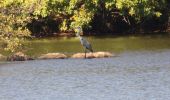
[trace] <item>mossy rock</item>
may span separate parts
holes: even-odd
[[[7,61],[21,61],[32,60],[34,59],[30,57],[21,52],[16,52],[18,53],[15,53],[12,55],[8,57],[7,56]]]

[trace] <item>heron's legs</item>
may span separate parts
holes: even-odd
[[[86,47],[85,49],[85,60],[86,58]]]

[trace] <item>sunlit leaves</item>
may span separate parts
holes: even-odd
[[[93,19],[93,13],[87,12],[86,9],[82,8],[80,8],[79,11],[74,14],[73,18],[74,20],[71,24],[71,26],[72,28],[80,26],[85,27],[87,26],[85,25],[88,25],[91,20],[92,17]]]
[[[35,2],[34,6],[35,4],[34,13],[32,14],[37,15],[41,15],[42,17],[46,17],[48,14],[48,10],[47,9],[49,0],[37,0],[37,2]]]
[[[160,17],[162,14],[163,13],[157,12],[155,12],[156,17]]]
[[[134,17],[134,19],[138,20],[136,21],[140,23],[141,20],[146,17],[150,17],[154,16],[159,17],[162,15],[161,10],[162,9],[166,7],[166,3],[165,0],[116,0],[116,8],[120,10],[120,11],[123,15],[127,16],[131,15],[130,16]],[[125,10],[128,13],[124,13]]]
[[[27,28],[26,25],[32,21],[30,20],[41,20],[41,19],[50,17],[51,19],[58,20],[59,27],[60,31],[65,32],[67,32],[71,30],[75,27],[79,26],[83,28],[90,28],[95,15],[102,15],[104,20],[106,18],[109,18],[109,22],[110,20],[114,20],[117,18],[123,18],[118,20],[123,20],[129,24],[131,20],[129,20],[129,16],[134,22],[134,24],[138,24],[142,23],[143,19],[146,19],[154,17],[160,17],[164,14],[162,13],[166,8],[167,0],[0,0],[0,32],[1,38],[5,38],[4,42],[5,41],[7,37],[9,41],[5,42],[10,45],[6,47],[12,49],[5,49],[8,50],[15,51],[14,47],[18,47],[20,46],[18,41],[23,37],[29,36],[30,33]],[[107,19],[106,20],[106,21],[101,20],[103,24],[107,24],[108,23]],[[15,43],[11,43],[12,41],[16,41]],[[15,45],[13,46],[11,45],[13,44]],[[18,38],[19,40],[15,39]],[[16,42],[18,45],[15,44]],[[110,21],[109,24],[111,24]]]
[[[0,12],[1,10],[0,17],[0,38],[2,42],[3,42],[5,46],[4,47],[5,50],[13,52],[17,51],[22,45],[21,39],[22,41],[24,36],[25,37],[26,37],[30,35],[30,33],[26,27],[27,23],[30,21],[29,12],[23,4],[24,1],[22,0],[10,0],[8,1],[6,0],[1,1],[4,3],[0,4]]]
[[[68,26],[67,23],[68,23],[66,19],[62,22],[62,23],[60,27],[60,29],[63,33],[64,32],[68,30]]]

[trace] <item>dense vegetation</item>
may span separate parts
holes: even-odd
[[[26,37],[35,36],[39,37],[52,35],[60,33],[64,33],[68,34],[73,31],[76,26],[81,26],[86,33],[106,34],[107,33],[115,34],[116,33],[134,33],[160,31],[165,31],[168,25],[168,20],[170,12],[169,8],[170,2],[167,0],[0,0],[0,36],[4,43],[3,45],[5,49],[13,52],[20,49],[22,46],[22,40]]]

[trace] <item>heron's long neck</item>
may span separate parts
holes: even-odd
[[[78,31],[77,34],[76,34],[78,38],[82,38],[79,33]]]

